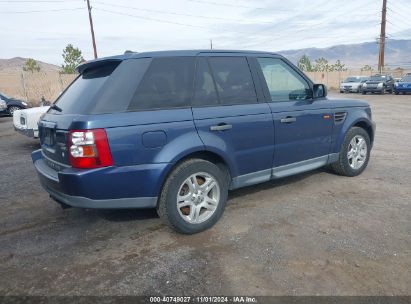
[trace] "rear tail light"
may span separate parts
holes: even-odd
[[[72,130],[69,134],[69,153],[71,166],[77,168],[94,168],[112,166],[113,162],[109,145],[106,133],[104,129],[94,129],[90,130]]]

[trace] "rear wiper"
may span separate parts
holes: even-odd
[[[50,109],[51,108],[59,112],[62,112],[62,109],[55,104],[54,103],[50,105]]]

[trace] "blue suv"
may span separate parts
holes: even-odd
[[[234,51],[166,51],[162,52],[132,53],[90,61],[78,67],[79,75],[57,100],[39,122],[41,149],[33,152],[32,159],[42,185],[52,198],[65,207],[69,206],[85,208],[156,208],[161,218],[177,231],[189,234],[203,231],[217,222],[224,210],[229,190],[264,182],[329,165],[339,175],[356,176],[366,168],[374,138],[375,125],[372,121],[370,107],[366,102],[355,100],[328,100],[325,85],[315,84],[284,57],[271,53]]]

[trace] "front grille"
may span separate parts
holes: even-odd
[[[345,112],[338,112],[334,113],[334,122],[337,124],[341,123],[345,120],[347,113]]]

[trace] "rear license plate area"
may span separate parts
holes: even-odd
[[[50,147],[54,145],[55,141],[55,131],[54,129],[46,128],[42,128],[41,133],[41,144],[43,144]]]

